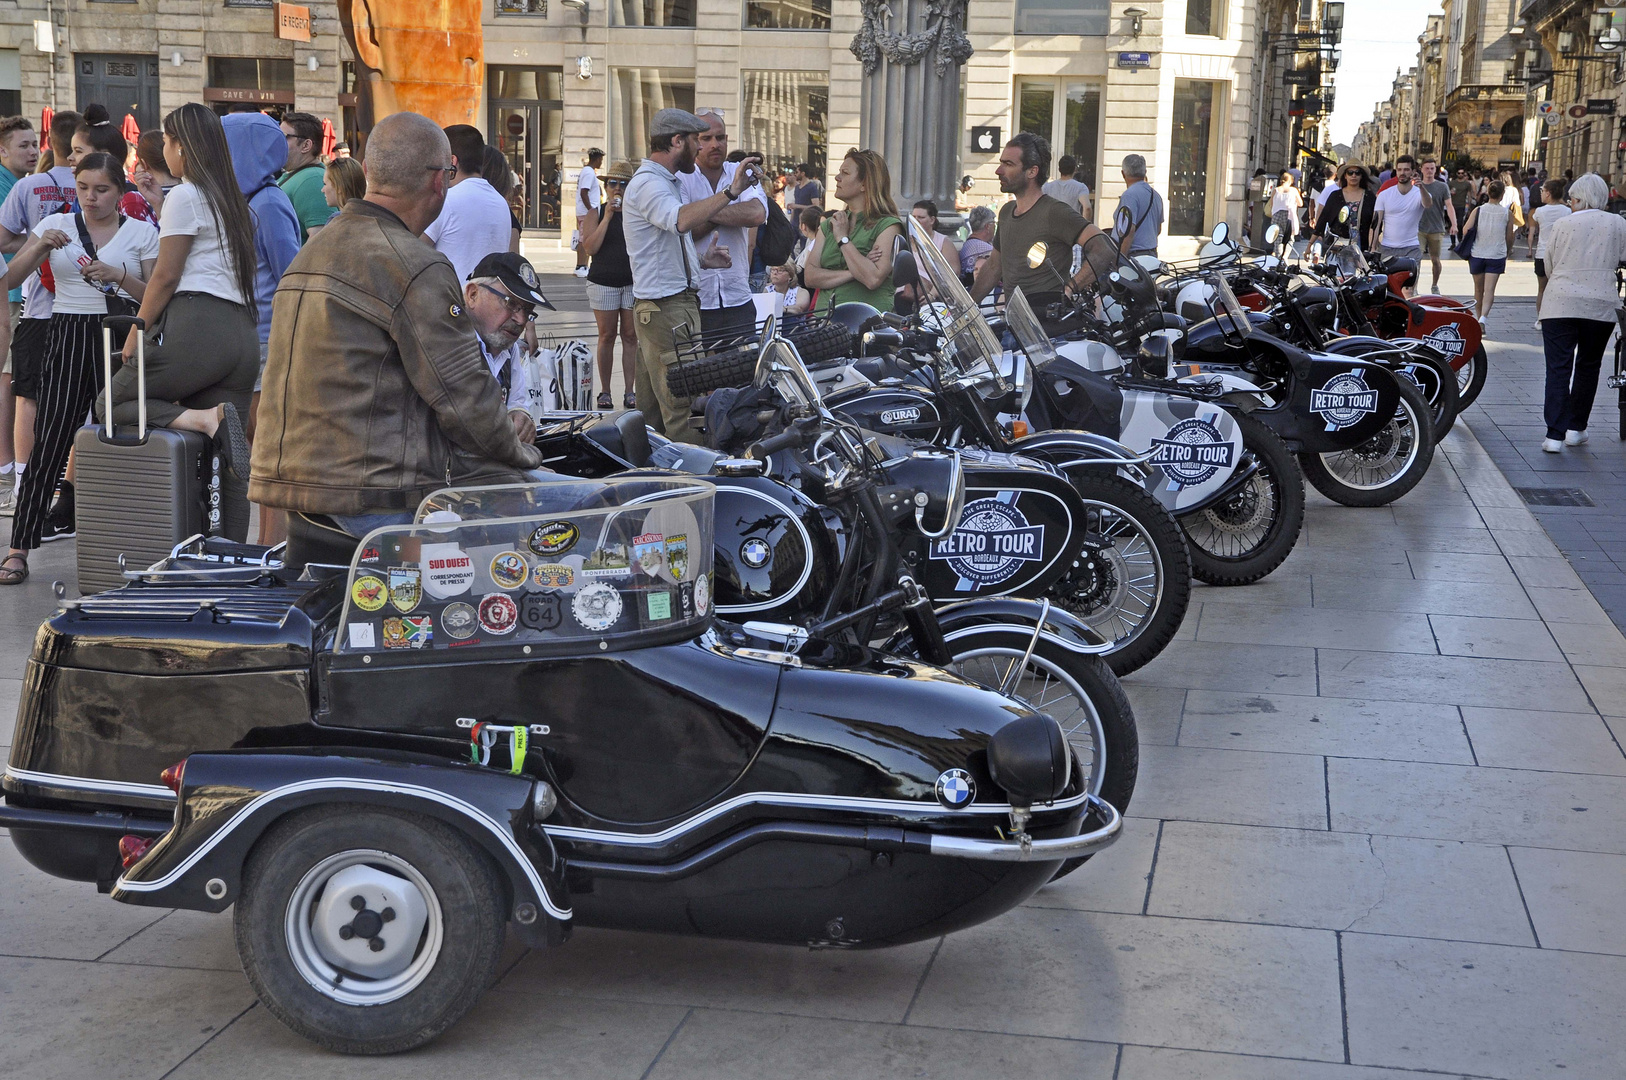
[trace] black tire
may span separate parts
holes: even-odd
[[[1079,654],[1041,638],[1027,664],[1028,673],[1012,695],[1057,719],[1084,767],[1089,790],[1125,814],[1131,800],[1138,771],[1138,739],[1133,710],[1117,678],[1098,656]],[[949,668],[972,680],[997,687],[1004,675],[1026,652],[1032,635],[992,626],[964,634],[953,642],[954,656]],[[1083,696],[1094,716],[1086,714],[1083,702],[1066,712],[1055,707],[1064,697],[1049,697],[1050,687],[1037,681],[1047,677],[1058,682],[1070,680],[1075,686],[1067,688],[1066,697]],[[1051,880],[1062,877],[1087,861],[1089,855],[1065,861]]]
[[[720,388],[745,386],[753,380],[760,349],[756,343],[731,347],[667,369],[668,390],[680,397],[694,397]],[[844,325],[826,320],[809,320],[785,332],[785,336],[796,348],[806,365],[811,366],[851,355],[853,335]]]
[[[495,977],[506,930],[504,887],[490,858],[457,830],[434,818],[391,809],[348,806],[339,814],[331,807],[314,807],[279,820],[256,844],[247,862],[234,917],[235,942],[246,974],[259,999],[276,1018],[299,1035],[328,1050],[354,1054],[387,1054],[409,1050],[430,1042],[467,1013]],[[296,954],[310,967],[311,945],[289,937],[299,897],[306,897],[305,926],[318,925],[319,902],[335,861],[345,870],[361,864],[417,887],[398,865],[378,860],[380,853],[415,872],[431,891],[425,902],[429,916],[413,948],[411,973],[417,981],[401,986],[402,994],[365,1005],[342,1001],[334,995],[353,985],[359,994],[379,985],[352,973],[348,983],[340,976],[321,990],[300,969]],[[386,907],[373,941],[383,943],[394,911]]]
[[[1303,525],[1305,508],[1303,478],[1294,457],[1280,437],[1262,423],[1241,412],[1233,415],[1243,433],[1244,453],[1258,463],[1260,469],[1238,491],[1209,507],[1178,517],[1190,546],[1193,577],[1214,586],[1245,585],[1264,577],[1278,567],[1292,551]],[[1268,514],[1262,535],[1253,537],[1259,526],[1253,520],[1261,514]],[[1251,525],[1239,539],[1237,533]]]
[[[1372,507],[1386,505],[1408,493],[1425,475],[1432,461],[1434,446],[1428,403],[1416,385],[1403,377],[1397,376],[1401,399],[1395,418],[1373,437],[1355,448],[1330,454],[1300,453],[1299,462],[1305,478],[1323,495],[1348,507]],[[1402,468],[1390,475],[1396,457],[1402,458]]]
[[[1179,524],[1145,489],[1120,477],[1075,472],[1070,478],[1086,503],[1090,527],[1089,542],[1103,544],[1053,586],[1049,594],[1056,603],[1114,641],[1114,650],[1103,657],[1116,676],[1124,676],[1145,665],[1164,649],[1182,624],[1190,600],[1191,556]]]
[[[1428,404],[1432,421],[1432,436],[1436,445],[1445,438],[1453,426],[1460,411],[1460,393],[1456,373],[1447,362],[1432,352],[1419,349],[1411,354],[1414,363],[1421,366],[1426,365],[1428,370],[1420,372],[1417,386],[1421,389]],[[1398,377],[1407,378],[1404,374],[1396,372]]]
[[[1486,383],[1488,372],[1488,356],[1482,343],[1465,366],[1457,372],[1459,397],[1458,404],[1458,415],[1476,401]]]

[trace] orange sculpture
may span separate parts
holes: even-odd
[[[357,86],[363,129],[395,111],[418,112],[442,126],[477,123],[483,78],[482,0],[339,0],[340,23],[358,61]]]

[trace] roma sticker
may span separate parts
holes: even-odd
[[[581,573],[583,577],[591,579],[602,578],[624,578],[630,574],[630,557],[627,545],[616,542],[611,542],[596,550],[584,560]]]
[[[475,610],[469,603],[455,602],[446,606],[440,616],[441,628],[447,637],[456,641],[462,641],[472,637],[477,628],[477,615]]]
[[[426,614],[419,616],[408,616],[400,620],[402,624],[405,638],[408,645],[413,648],[422,648],[427,646],[431,643],[433,636],[432,616]]]
[[[475,573],[471,558],[456,543],[434,544],[424,543],[422,547],[420,563],[424,590],[433,599],[442,600],[468,592],[474,581]]]
[[[613,587],[601,582],[595,582],[585,586],[575,594],[572,603],[572,612],[577,621],[585,628],[591,631],[601,632],[609,629],[620,619],[623,609],[623,602],[620,595]]]
[[[422,597],[421,573],[417,567],[392,567],[388,570],[391,602],[401,612],[408,612],[416,608]]]
[[[487,633],[498,636],[505,635],[513,631],[517,625],[519,612],[515,601],[504,593],[487,595],[481,602],[478,613],[479,624]]]
[[[669,536],[665,539],[666,561],[672,577],[676,581],[682,582],[688,573],[688,561],[687,538],[685,534]]]
[[[696,613],[700,616],[704,616],[710,611],[710,584],[709,575],[703,574],[696,578],[694,585],[693,599]]]
[[[647,533],[634,536],[632,551],[633,561],[637,570],[650,577],[658,577],[665,568],[665,557],[664,536],[659,533]]]
[[[573,547],[579,538],[579,531],[576,525],[567,521],[555,521],[539,525],[532,533],[527,544],[534,553],[545,556],[559,555]]]
[[[351,589],[351,598],[356,607],[364,611],[372,612],[381,609],[388,600],[388,589],[381,578],[371,575],[361,575],[356,578]]]
[[[516,551],[506,551],[496,554],[490,565],[490,575],[494,583],[501,588],[510,590],[519,588],[525,583],[529,575],[529,566],[523,555]]]
[[[531,579],[535,585],[545,588],[567,588],[573,585],[575,580],[575,571],[568,565],[557,563],[539,563],[532,567]]]
[[[408,647],[407,633],[402,618],[385,618],[382,624],[382,643],[385,648],[403,648]]]

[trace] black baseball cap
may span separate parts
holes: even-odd
[[[496,277],[514,297],[524,302],[552,310],[557,310],[540,291],[538,278],[532,265],[520,254],[512,252],[495,252],[484,257],[470,275],[470,280],[488,277]]]

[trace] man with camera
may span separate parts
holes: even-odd
[[[700,275],[701,331],[709,344],[752,332],[756,319],[749,281],[751,258],[749,230],[766,222],[766,196],[758,183],[693,231],[692,237],[706,260]],[[709,126],[699,137],[694,171],[681,176],[681,189],[686,203],[699,202],[725,190],[743,164],[728,162],[728,136],[722,116],[715,111],[703,110],[697,116]]]
[[[697,252],[692,233],[710,225],[760,179],[760,157],[745,158],[722,189],[698,201],[685,203],[680,175],[694,172],[698,148],[697,135],[711,131],[711,124],[684,110],[669,107],[654,114],[649,141],[650,152],[623,193],[623,230],[634,280],[634,316],[640,353],[635,391],[650,425],[674,441],[695,442],[688,398],[674,396],[667,387],[666,370],[678,362],[678,347],[701,336],[700,299],[702,269],[725,266],[714,251],[704,258]]]

